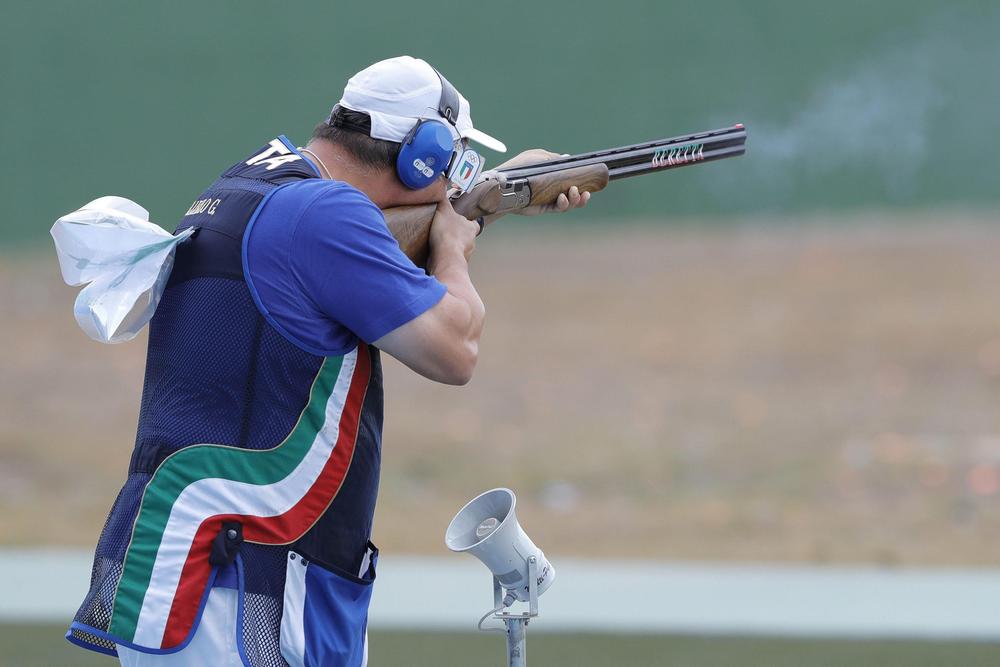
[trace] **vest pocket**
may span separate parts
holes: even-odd
[[[356,576],[310,561],[294,551],[288,553],[280,637],[281,654],[292,667],[307,667],[326,665],[361,667],[367,659],[366,633],[368,612],[378,551],[369,543],[361,568],[361,576]]]

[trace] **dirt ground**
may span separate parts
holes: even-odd
[[[863,217],[723,225],[542,226],[526,221],[490,229],[474,259],[474,277],[488,307],[488,320],[475,379],[463,389],[434,385],[387,360],[384,466],[374,540],[386,551],[445,555],[443,532],[453,513],[476,493],[503,484],[518,492],[518,514],[534,540],[550,554],[621,557],[1000,565],[1000,226],[986,216],[924,214],[913,219]],[[61,284],[54,254],[46,248],[18,255],[8,252],[0,264],[0,543],[92,546],[125,472],[134,433],[145,352],[144,339],[109,347],[89,341],[71,319],[76,290]]]

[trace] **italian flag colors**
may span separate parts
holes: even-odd
[[[145,489],[117,589],[108,634],[136,646],[154,649],[171,649],[183,644],[192,629],[212,570],[209,560],[211,544],[225,520],[242,522],[244,541],[273,545],[291,543],[305,533],[324,512],[338,492],[352,461],[363,400],[371,373],[368,348],[364,344],[342,357],[326,358],[313,383],[308,402],[291,433],[280,444],[269,450],[251,450],[212,444],[192,445],[171,455],[158,468]]]

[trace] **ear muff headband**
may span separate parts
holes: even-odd
[[[447,172],[455,153],[455,143],[451,130],[441,121],[434,119],[421,119],[404,137],[397,160],[397,175],[403,184],[412,189],[421,189],[430,185],[443,173]],[[438,103],[438,114],[448,123],[455,127],[460,109],[460,99],[458,91],[435,69],[441,84],[441,93]]]
[[[438,107],[438,113],[449,122],[452,126],[456,126],[458,116],[460,112],[460,100],[459,93],[449,81],[435,69],[434,70],[438,77],[442,86]]]

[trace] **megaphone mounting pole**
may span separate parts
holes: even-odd
[[[515,598],[509,592],[505,597],[502,585],[497,577],[493,577],[494,600],[495,608],[492,614],[494,618],[503,621],[506,627],[507,651],[507,667],[526,667],[526,629],[530,619],[538,615],[538,563],[535,555],[527,558],[528,572],[529,605],[527,613],[513,614],[502,610],[510,606]]]

